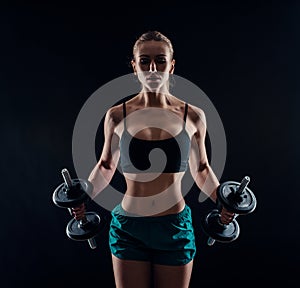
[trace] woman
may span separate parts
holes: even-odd
[[[166,36],[157,31],[150,31],[140,36],[133,48],[133,58],[131,62],[134,73],[141,84],[141,91],[129,100],[108,110],[105,117],[104,128],[105,139],[102,153],[99,161],[89,176],[89,181],[94,185],[93,198],[107,186],[114,174],[119,160],[127,186],[122,202],[114,208],[110,225],[109,240],[112,258],[116,287],[140,288],[149,287],[153,282],[155,287],[182,288],[189,286],[196,248],[191,212],[182,195],[181,181],[188,166],[196,184],[216,203],[216,192],[219,182],[208,162],[205,146],[206,125],[204,112],[199,108],[184,101],[169,93],[169,75],[174,73],[175,62],[172,43]],[[226,224],[233,220],[234,214],[223,209],[221,213],[221,221]],[[80,219],[86,209],[82,207],[72,209],[76,219]],[[98,181],[104,177],[108,181]]]

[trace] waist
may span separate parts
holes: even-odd
[[[179,172],[177,173],[140,173],[136,174],[132,173],[123,173],[126,183],[127,189],[125,194],[138,197],[145,197],[155,195],[168,190],[173,193],[181,192],[181,182],[184,176],[184,172]]]
[[[182,207],[182,203],[184,203],[181,188],[181,180],[183,176],[183,173],[178,173],[174,174],[161,174],[153,180],[145,179],[148,182],[139,182],[126,178],[127,188],[122,201],[123,208],[131,213],[145,216],[167,214],[165,213],[178,212]]]
[[[155,214],[149,214],[145,215],[144,213],[136,213],[136,211],[134,211],[128,210],[128,208],[124,206],[123,202],[122,202],[115,207],[112,211],[112,215],[131,217],[137,219],[135,220],[148,221],[155,221],[160,220],[158,221],[167,220],[176,217],[181,217],[185,214],[190,210],[188,206],[183,199],[182,201],[178,203],[169,209],[163,212]]]

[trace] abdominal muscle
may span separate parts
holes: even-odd
[[[153,173],[147,173],[135,174],[123,173],[127,184],[127,189],[125,193],[121,204],[123,209],[127,212],[142,216],[159,216],[178,213],[184,209],[185,203],[181,190],[181,182],[184,172],[177,173],[161,173],[156,175]]]

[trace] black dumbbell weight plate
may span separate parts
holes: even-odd
[[[58,207],[67,208],[71,208],[76,207],[85,202],[89,199],[89,196],[92,191],[93,187],[91,182],[80,179],[73,179],[72,181],[72,185],[71,189],[68,189],[67,184],[63,183],[56,188],[54,192],[52,197],[53,201]]]
[[[221,183],[217,190],[218,199],[223,206],[227,209],[237,214],[247,214],[252,212],[256,207],[256,200],[255,196],[251,190],[247,186],[244,190],[239,196],[235,191],[237,191],[241,183],[232,181],[226,181],[228,182]]]
[[[87,221],[87,223],[83,225],[79,224],[81,223],[75,219],[70,220],[70,221],[67,226],[66,231],[67,234],[70,239],[79,241],[86,240],[92,238],[102,231],[105,225],[105,220],[101,218],[100,217],[99,215],[93,212],[86,212],[85,214]]]
[[[220,223],[220,214],[218,210],[214,209],[203,219],[202,224],[203,229],[206,234],[217,241],[222,242],[229,242],[233,241],[238,238],[240,231],[240,229],[238,223],[235,219],[227,225],[224,225]]]

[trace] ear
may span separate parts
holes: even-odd
[[[135,61],[133,58],[131,61],[131,63],[133,70],[134,74],[137,75],[136,69],[135,64],[136,66]]]
[[[171,74],[175,73],[174,72],[175,66],[175,59],[173,59],[171,63],[171,68],[169,72]]]

